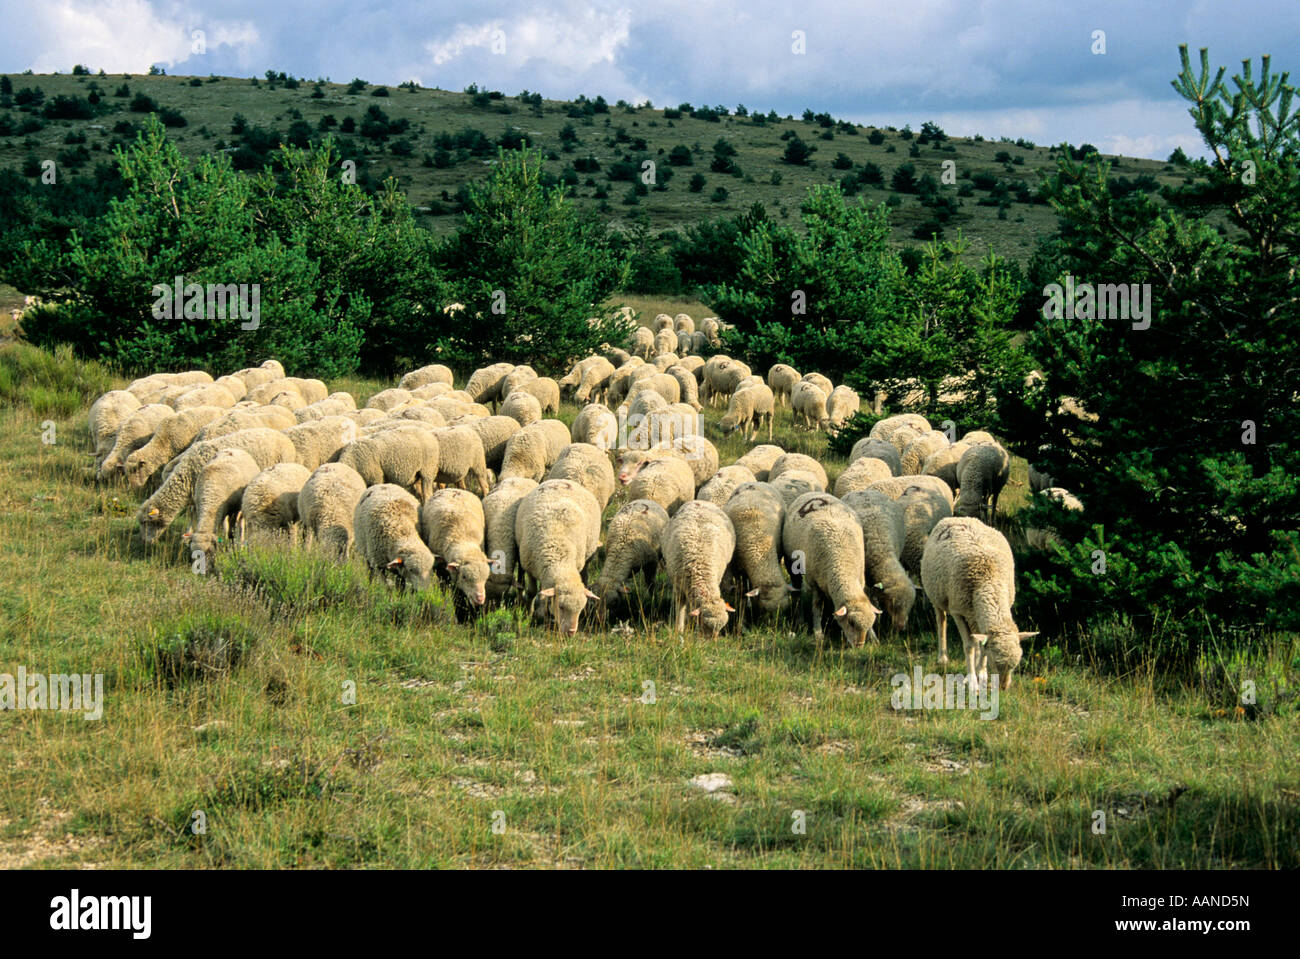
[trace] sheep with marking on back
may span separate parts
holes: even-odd
[[[671,517],[663,533],[661,552],[672,587],[677,632],[684,632],[688,616],[694,617],[703,632],[716,637],[726,626],[729,613],[735,610],[722,596],[722,584],[735,550],[735,529],[723,509],[711,503],[694,501],[685,504]]]
[[[824,638],[823,599],[828,600],[835,620],[849,645],[855,647],[875,639],[874,624],[878,611],[865,594],[865,561],[862,529],[853,511],[830,494],[810,491],[788,505],[782,531],[782,546],[792,578],[803,592],[810,593],[813,632],[819,643]]]

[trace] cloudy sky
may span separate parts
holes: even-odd
[[[159,63],[172,75],[260,75],[269,67],[303,77],[394,84],[411,78],[426,86],[460,90],[472,82],[513,95],[526,88],[562,100],[583,93],[658,105],[719,104],[798,114],[806,107],[862,122],[899,125],[934,119],[951,134],[1026,137],[1040,143],[1091,142],[1106,152],[1164,158],[1176,146],[1202,152],[1183,105],[1168,84],[1178,69],[1177,45],[1209,46],[1213,62],[1237,71],[1243,58],[1272,54],[1275,67],[1300,72],[1300,2],[1296,0],[1119,0],[1081,4],[1044,0],[809,0],[784,4],[761,0],[658,0],[642,3],[592,0],[479,0],[457,4],[423,0],[336,0],[275,4],[259,0],[0,0],[6,42],[0,45],[0,73],[68,71],[77,62],[112,72],[142,72]]]

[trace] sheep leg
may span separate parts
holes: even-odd
[[[812,625],[814,636],[819,647],[822,645],[824,638],[824,631],[822,622],[823,608],[822,599],[820,590],[814,588],[812,591],[811,603],[812,609]]]
[[[676,627],[679,634],[684,633],[685,629],[688,610],[687,609],[686,597],[681,594],[674,584],[673,593],[673,600],[676,613]]]
[[[981,650],[979,643],[971,638],[969,627],[961,615],[953,612],[952,617],[957,626],[963,642],[966,661],[969,692],[979,692],[979,662]]]
[[[935,612],[936,619],[939,651],[939,665],[941,669],[945,668],[948,662],[947,649],[947,638],[946,634],[947,622],[947,616],[946,611],[940,608],[936,607]]]

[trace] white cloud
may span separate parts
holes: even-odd
[[[532,13],[512,19],[500,18],[474,24],[458,24],[445,39],[436,39],[424,44],[435,66],[442,66],[465,56],[468,52],[481,50],[495,54],[499,48],[506,62],[517,66],[532,61],[541,61],[564,65],[575,72],[589,69],[601,63],[613,63],[619,49],[627,42],[631,20],[631,14],[625,9],[606,12],[591,8],[545,14]]]
[[[36,72],[66,71],[78,63],[112,72],[145,72],[151,64],[160,63],[169,67],[192,59],[201,64],[194,31],[202,31],[207,51],[222,46],[241,48],[258,42],[258,30],[248,21],[211,20],[178,4],[163,12],[145,0],[52,0],[35,4],[23,2],[12,4],[23,8],[21,15],[5,9],[2,18],[11,24],[21,16],[26,29],[13,37],[26,66]]]

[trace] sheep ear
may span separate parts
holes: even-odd
[[[450,571],[454,572],[459,569],[461,564],[458,562],[448,562],[445,567]]]
[[[758,596],[761,590],[757,587],[745,593],[746,598],[754,598]]]
[[[1039,635],[1040,631],[1034,631],[1030,632],[1019,632],[1019,638],[1021,641],[1031,639]]]
[[[182,540],[187,541],[192,538],[193,534],[190,530],[182,534]]]
[[[589,589],[584,589],[584,593],[589,599],[598,600],[601,598],[599,596]]]
[[[398,567],[403,565],[403,557],[397,557],[388,563],[386,567],[388,569],[394,569]]]
[[[159,516],[159,509],[155,507],[150,509],[147,514],[148,517],[153,518]]]
[[[868,602],[868,606],[872,613],[876,615],[881,615],[882,611],[874,606],[869,600]]]
[[[847,606],[842,606],[834,612],[834,617],[844,617],[847,613]]]
[[[988,639],[988,635],[979,633],[971,633],[971,639],[981,644],[985,644]]]
[[[697,617],[701,615],[701,608],[696,608],[690,611],[690,616]]]
[[[878,582],[874,584],[873,588],[879,590],[883,590],[884,586],[883,582]]]
[[[540,596],[549,598],[555,595],[555,588],[551,587],[546,589],[540,590],[538,594]]]
[[[724,605],[725,609],[729,612],[735,612],[734,608],[731,604],[724,601]]]

